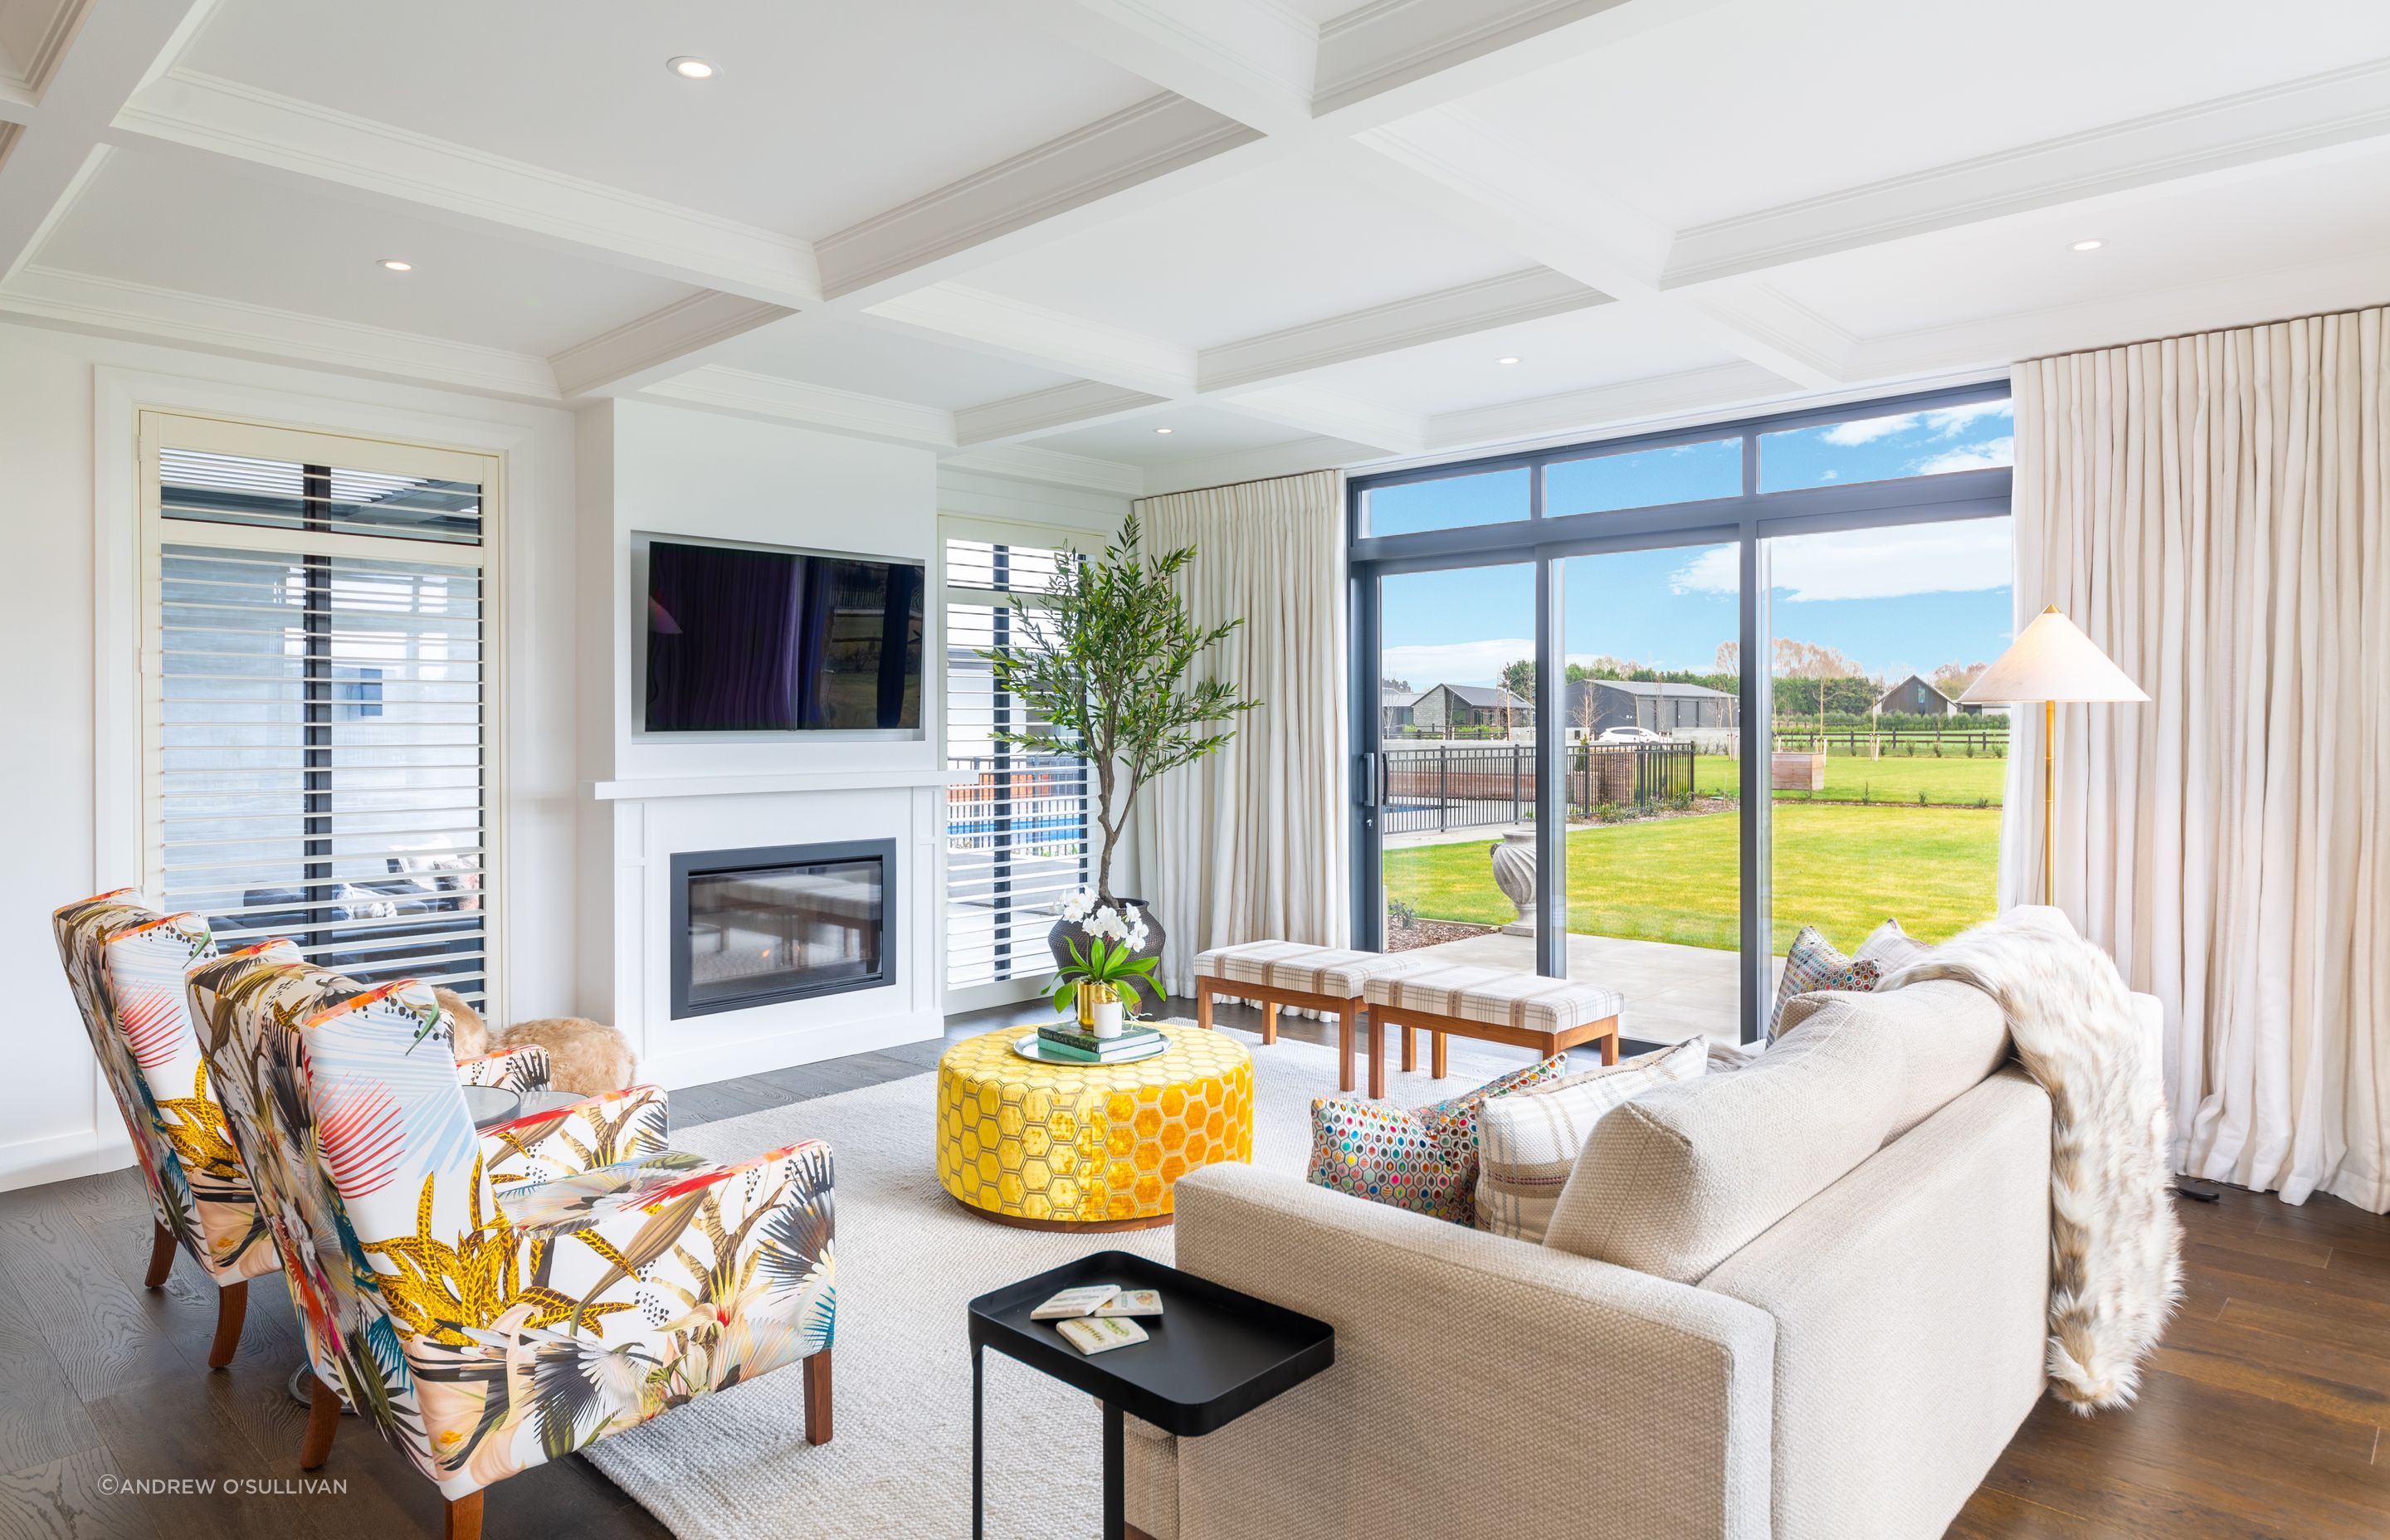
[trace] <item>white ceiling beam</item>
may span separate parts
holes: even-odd
[[[942,456],[941,467],[1079,488],[1134,497],[1145,491],[1145,473],[1137,466],[1022,444],[996,444],[967,449]]]
[[[558,387],[569,402],[630,393],[656,381],[702,365],[710,354],[750,332],[797,313],[780,305],[713,290],[702,290],[558,353],[551,358]]]
[[[637,392],[642,398],[705,407],[710,410],[943,451],[956,446],[954,415],[944,410],[851,392],[718,365],[706,365],[647,386]]]
[[[504,350],[32,264],[23,268],[0,288],[0,313],[61,329],[146,341],[163,340],[222,355],[312,366],[372,379],[434,385],[550,405],[561,400],[547,359]]]
[[[29,261],[39,241],[54,225],[60,209],[87,180],[102,135],[163,50],[173,41],[193,0],[91,0],[64,34],[48,33],[37,83],[27,82],[21,89],[38,98],[38,110],[13,138],[0,170],[0,279],[14,274]]]
[[[1793,387],[1773,371],[1745,361],[1479,408],[1432,415],[1427,420],[1427,448],[1431,453],[1477,448],[1585,430],[1590,424],[1628,426],[1689,413],[1744,406],[1787,394]]]
[[[1274,0],[1009,0],[1008,7],[1086,51],[1221,115],[1269,134],[1288,134],[1308,126],[1319,37],[1317,26]]]
[[[430,217],[467,227],[497,227],[522,240],[623,268],[799,309],[820,303],[820,278],[812,247],[805,241],[285,96],[176,68],[160,76],[112,116],[111,139],[148,149],[225,157],[271,177],[408,205]]]
[[[1611,303],[1611,296],[1548,268],[1532,268],[1318,320],[1199,352],[1198,386],[1205,393],[1296,379],[1309,373],[1418,346]]]
[[[946,281],[885,301],[854,315],[855,320],[969,348],[996,356],[1072,374],[1092,381],[1167,397],[1183,397],[1194,392],[1198,357],[1192,349],[1010,297]]]
[[[958,444],[971,446],[1017,442],[1057,431],[1083,428],[1140,415],[1173,404],[1173,398],[1092,381],[1074,382],[967,408],[956,413],[956,434]]]
[[[2177,191],[2209,181],[2253,173],[2287,158],[2366,148],[2390,134],[2390,59],[2375,59],[2323,74],[2109,125],[1687,229],[1675,237],[1662,282],[1670,289],[1709,284],[1814,258],[2098,199]]]
[[[0,122],[32,122],[53,76],[92,9],[92,0],[0,0]]]

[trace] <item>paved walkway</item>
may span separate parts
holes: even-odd
[[[1739,1037],[1737,954],[1670,943],[1574,934],[1568,937],[1569,975],[1618,991],[1626,1000],[1624,1034],[1648,1042],[1671,1042],[1700,1033],[1733,1043]],[[1420,949],[1456,963],[1535,971],[1534,939],[1495,932]],[[1780,959],[1771,959],[1771,978],[1783,967]]]

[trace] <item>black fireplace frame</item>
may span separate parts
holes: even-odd
[[[894,954],[899,931],[897,841],[884,839],[679,853],[671,859],[671,1016],[674,1020],[763,1007],[787,1002],[888,986],[894,981]],[[691,877],[772,867],[878,858],[881,867],[880,939],[877,968],[872,973],[789,987],[731,1000],[695,1003],[690,1000],[689,892]]]

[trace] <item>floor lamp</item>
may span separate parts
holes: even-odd
[[[2054,764],[2055,707],[2062,702],[2147,701],[2150,698],[2073,622],[2050,605],[2020,633],[2011,646],[1960,698],[1963,705],[2043,703],[2045,713],[2043,780],[2044,808],[2044,905],[2054,904]]]

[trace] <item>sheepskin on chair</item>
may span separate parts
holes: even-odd
[[[551,1087],[590,1097],[626,1088],[636,1073],[636,1058],[626,1038],[614,1027],[585,1019],[569,1017],[541,1019],[516,1024],[502,1033],[495,1046],[508,1049],[536,1043],[546,1049],[551,1062]]]

